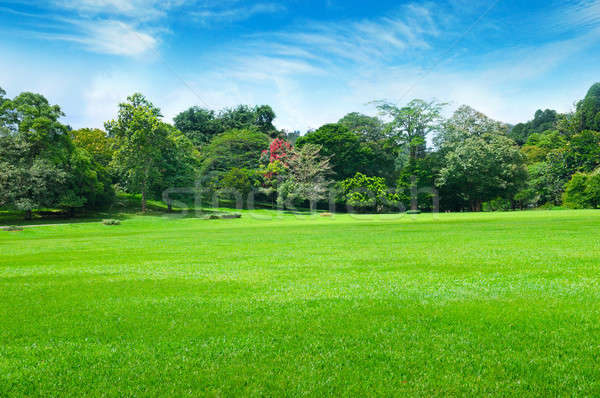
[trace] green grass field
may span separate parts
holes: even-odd
[[[170,219],[159,217],[132,217],[116,227],[93,223],[28,228],[21,232],[0,232],[0,396],[343,396],[463,396],[496,394],[511,396],[600,396],[600,210],[405,216],[363,216],[337,215],[333,218],[286,215],[275,219],[257,219],[246,212],[241,220]],[[271,212],[254,213],[269,218]]]

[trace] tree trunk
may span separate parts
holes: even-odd
[[[142,213],[146,213],[146,194],[148,183],[150,167],[150,164],[146,164],[144,171],[144,178],[142,186]]]
[[[411,176],[411,210],[414,211],[418,210],[418,194],[417,189],[416,178],[413,174],[413,176]]]
[[[146,211],[146,191],[145,186],[142,190],[142,204],[141,202],[142,209],[142,213],[145,213]]]
[[[26,210],[25,219],[26,220],[31,220],[32,218],[32,211],[33,210],[30,209]]]
[[[168,212],[171,213],[172,211],[172,201],[169,200],[167,203],[168,208]]]
[[[481,212],[482,204],[483,203],[479,200],[471,200],[470,205],[472,213],[473,212]]]

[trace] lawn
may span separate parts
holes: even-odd
[[[170,219],[157,216],[132,216],[117,227],[93,223],[26,228],[23,232],[0,232],[0,396],[338,396],[465,396],[494,394],[512,396],[600,396],[600,211],[564,211],[402,216],[363,216],[337,215],[333,218],[284,215],[261,211],[233,220]]]

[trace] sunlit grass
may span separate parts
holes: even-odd
[[[436,396],[486,394],[547,396],[600,395],[600,211],[573,211],[402,216],[298,216],[259,210],[234,220],[203,220],[192,218],[132,217],[113,227],[98,223],[27,228],[21,232],[0,232],[0,396],[41,395],[45,396],[122,395],[180,396],[411,395]]]

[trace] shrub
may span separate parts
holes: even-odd
[[[106,225],[119,225],[122,223],[118,220],[114,219],[105,219],[104,221],[103,219],[103,224]]]
[[[354,177],[346,179],[340,183],[341,192],[343,200],[350,206],[362,211],[373,210],[377,212],[382,212],[387,208],[393,207],[398,204],[400,199],[398,193],[391,193],[385,182],[384,178],[378,177],[369,177],[361,173],[356,173]]]
[[[219,217],[222,219],[234,219],[241,218],[241,214],[235,213],[231,214],[224,214]]]
[[[16,226],[12,225],[4,228],[5,231],[14,232],[19,231],[23,231],[24,229],[24,228],[20,226]]]
[[[209,220],[226,219],[237,219],[242,217],[241,214],[237,213],[228,213],[224,214],[212,214],[204,218]]]

